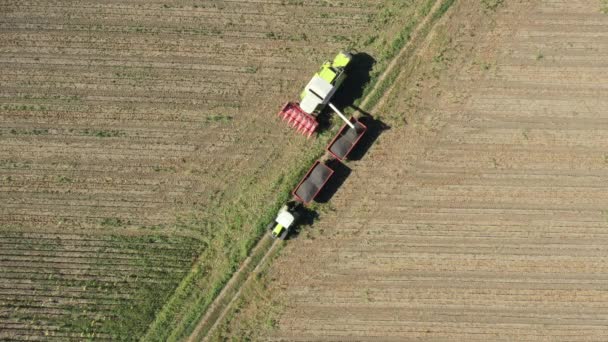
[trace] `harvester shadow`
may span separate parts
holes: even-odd
[[[371,71],[376,61],[371,55],[363,52],[354,53],[352,60],[346,70],[347,75],[348,75],[346,80],[342,85],[340,89],[336,92],[334,105],[341,109],[351,106],[355,103],[355,101],[363,96],[364,89],[371,79]]]
[[[327,164],[334,172],[330,179],[327,183],[315,198],[315,202],[320,203],[328,203],[335,194],[343,184],[351,173],[351,169],[347,166],[338,160],[333,159],[327,162]]]
[[[343,110],[354,105],[355,101],[363,96],[364,89],[371,79],[371,71],[376,61],[372,56],[366,53],[358,52],[353,55],[353,58],[346,70],[347,78],[337,91],[333,98],[332,102],[338,109]],[[332,110],[328,108],[317,116],[317,120],[319,123],[318,130],[322,132],[328,129],[331,125],[331,116],[334,115]]]
[[[313,223],[317,220],[319,216],[317,212],[311,209],[307,208],[301,205],[298,209],[298,223],[290,233],[287,239],[294,239],[298,237],[302,230],[313,225]]]
[[[387,125],[380,120],[374,118],[369,114],[360,110],[364,115],[357,119],[366,126],[367,126],[367,130],[359,142],[350,153],[347,159],[355,161],[360,160],[366,155],[368,151],[382,133],[383,132],[390,129],[390,126]]]

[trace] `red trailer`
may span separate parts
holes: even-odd
[[[354,129],[345,124],[341,128],[336,136],[327,147],[327,151],[332,155],[339,160],[344,160],[360,140],[368,128],[355,118],[351,116],[350,121],[353,125]]]
[[[293,194],[297,200],[305,204],[309,204],[318,194],[325,185],[334,172],[329,166],[317,160],[312,167],[303,178],[293,191]]]

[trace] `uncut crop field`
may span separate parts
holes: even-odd
[[[272,202],[282,168],[307,148],[307,142],[281,124],[275,114],[284,102],[293,98],[323,59],[332,57],[338,51],[366,39],[371,51],[382,52],[388,43],[377,32],[395,21],[394,13],[385,9],[404,7],[396,1],[348,0],[337,4],[327,1],[55,1],[0,1],[0,340],[133,339],[140,337],[179,283],[235,213],[225,208],[240,200],[261,207]],[[256,235],[250,221],[231,223],[243,229],[222,231],[222,242],[233,261],[247,251],[236,247],[240,238]],[[259,213],[252,209],[245,218],[255,217]]]
[[[545,0],[528,2],[528,6],[512,3],[499,10],[496,28],[480,36],[481,29],[456,38],[429,63],[439,64],[451,58],[450,49],[472,46],[478,51],[458,73],[443,75],[431,90],[421,88],[423,110],[407,115],[408,125],[385,132],[364,160],[348,164],[354,171],[333,200],[335,211],[325,214],[313,228],[318,232],[314,240],[300,239],[289,245],[274,266],[274,288],[285,292],[286,309],[278,315],[278,330],[271,338],[278,340],[341,340],[373,341],[434,340],[482,341],[494,340],[605,341],[608,335],[606,308],[608,304],[608,193],[606,187],[608,176],[608,63],[608,15],[601,13],[599,1],[575,0]],[[454,32],[473,20],[466,13],[467,3],[461,2],[452,17]],[[407,88],[402,83],[380,113],[404,105]],[[406,84],[425,83],[425,77]]]

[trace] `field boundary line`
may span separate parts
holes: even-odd
[[[379,77],[366,97],[360,104],[360,108],[368,112],[372,112],[382,105],[392,90],[395,83],[402,73],[398,67],[403,65],[403,61],[409,61],[411,56],[407,55],[417,48],[421,39],[426,40],[435,24],[457,0],[437,0],[429,12],[415,29],[407,41],[396,56],[391,61],[384,71]]]
[[[271,239],[269,235],[265,234],[255,247],[251,254],[234,274],[219,294],[210,305],[205,314],[194,330],[187,339],[187,342],[206,341],[231,309],[232,305],[240,296],[244,287],[248,284],[253,276],[260,271],[268,258],[276,249],[277,244]],[[437,0],[422,21],[418,24],[408,40],[378,78],[361,104],[362,109],[372,103],[372,110],[385,97],[390,93],[391,86],[400,73],[394,69],[401,64],[401,59],[407,56],[408,51],[416,46],[422,33],[422,39],[426,38],[433,25],[456,0]],[[380,91],[384,93],[373,103],[374,99]],[[228,301],[225,297],[232,293],[232,297]],[[271,243],[266,249],[264,247],[270,239]],[[257,264],[251,265],[254,259],[258,260]],[[235,289],[237,285],[243,285],[239,288]],[[257,253],[263,253],[262,257]]]

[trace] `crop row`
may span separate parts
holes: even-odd
[[[84,326],[101,332],[109,322],[124,319],[118,314],[124,306],[146,306],[146,300],[141,297],[141,289],[151,285],[170,289],[187,272],[196,243],[185,239],[146,237],[132,239],[120,237],[110,239],[103,237],[96,239],[80,235],[6,233],[0,245],[0,266],[4,278],[0,286],[0,301],[3,307],[12,309],[13,314],[2,318],[3,334],[37,334],[36,330],[23,328],[35,320],[43,330],[53,331],[58,334],[69,334],[73,327],[71,321],[76,313],[79,319],[89,317]]]

